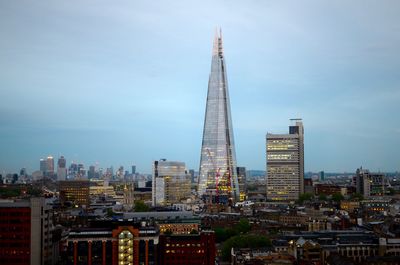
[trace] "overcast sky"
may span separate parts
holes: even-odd
[[[198,170],[213,36],[217,26],[222,28],[238,166],[265,170],[265,134],[287,132],[290,118],[303,118],[305,130],[305,170],[352,172],[359,166],[373,170],[390,171],[400,170],[400,1],[231,1],[190,1],[186,0],[162,1],[113,1],[103,0],[81,1],[18,1],[0,0],[0,172],[16,171],[25,166],[29,172],[39,169],[39,159],[48,155],[65,155],[68,166],[72,160],[88,165],[98,163],[100,168],[136,165],[139,172],[151,173],[152,161],[162,158],[186,162],[187,167]]]

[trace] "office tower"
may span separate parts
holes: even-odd
[[[268,133],[266,138],[267,160],[267,172],[266,176],[267,194],[267,200],[297,200],[300,194],[304,193],[304,131],[302,121],[301,119],[292,119],[290,120],[295,124],[289,127],[289,134],[274,134]]]
[[[89,194],[90,188],[89,190],[90,182],[87,180],[69,180],[67,181],[60,181],[59,184],[60,201],[61,205],[65,205],[67,201],[68,202],[74,205],[81,206],[89,206],[90,202]]]
[[[320,171],[319,173],[319,177],[320,181],[324,181],[325,179],[325,175],[324,171]]]
[[[52,156],[48,156],[46,160],[47,168],[47,175],[50,176],[54,175],[54,160]]]
[[[40,159],[40,170],[44,176],[47,172],[47,161],[44,159]]]
[[[229,199],[235,200],[239,200],[239,189],[236,171],[236,160],[232,125],[225,62],[222,43],[222,34],[216,33],[214,41],[212,56],[211,71],[209,78],[208,90],[201,153],[198,186],[198,194],[201,196],[205,195],[207,196],[212,195],[220,203],[227,203]]]
[[[165,205],[170,205],[175,203],[179,203],[183,199],[189,198],[191,193],[191,183],[190,176],[187,171],[184,162],[168,161],[164,159],[158,161],[154,161],[153,165],[152,188],[152,206]]]
[[[75,178],[77,176],[78,172],[78,165],[76,163],[72,161],[72,162],[70,166],[68,171],[70,179],[71,178]]]
[[[20,172],[20,176],[23,177],[27,176],[27,173],[26,168],[21,168]]]
[[[30,201],[0,202],[0,214],[1,218],[0,227],[0,238],[3,243],[0,249],[0,263],[6,265],[31,264],[56,264],[55,256],[59,253],[53,253],[53,250],[58,249],[53,247],[54,241],[52,237],[53,228],[52,217],[53,212],[51,207],[45,204],[44,198],[31,198]]]
[[[238,180],[240,195],[240,201],[244,201],[245,200],[247,196],[246,191],[247,191],[246,178],[247,180],[246,172],[246,168],[244,167],[237,167],[237,172]]]
[[[386,186],[385,179],[385,175],[382,173],[371,173],[369,170],[361,168],[357,169],[355,179],[356,192],[361,194],[366,198],[367,198],[371,196],[380,196],[385,195]]]
[[[136,173],[136,165],[132,165],[131,170],[132,168],[132,175],[135,175]]]
[[[189,174],[191,178],[191,182],[194,183],[195,183],[195,171],[192,169],[190,169],[189,172]]]
[[[124,167],[122,166],[120,166],[116,172],[116,175],[117,179],[122,180],[124,177]]]
[[[105,174],[107,178],[109,178],[113,177],[113,167],[111,166],[110,168],[106,168],[106,173]]]
[[[86,171],[83,164],[81,162],[80,165],[79,163],[77,167],[78,173],[79,174],[77,174],[79,178],[81,178],[85,177],[86,173]]]
[[[63,155],[58,159],[57,166],[57,181],[66,180],[67,173],[66,164],[66,160]]]
[[[90,167],[89,165],[89,169],[87,173],[88,175],[88,179],[96,178],[95,177],[96,173],[95,170],[95,166],[91,165]]]

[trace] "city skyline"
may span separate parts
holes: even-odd
[[[400,145],[400,120],[398,116],[400,95],[400,55],[397,51],[400,44],[400,19],[397,14],[400,3],[388,1],[384,5],[370,1],[355,1],[351,3],[320,3],[314,0],[295,3],[282,1],[261,3],[222,2],[187,3],[182,1],[153,3],[123,2],[114,5],[99,0],[94,7],[90,3],[2,1],[0,5],[0,30],[3,40],[0,44],[0,173],[18,172],[22,166],[32,172],[39,169],[39,159],[53,154],[55,161],[62,154],[70,165],[72,160],[83,162],[87,168],[98,161],[102,168],[136,165],[139,172],[150,173],[152,162],[161,158],[185,162],[188,168],[198,169],[209,66],[210,43],[216,26],[220,26],[224,33],[233,121],[238,166],[265,170],[265,135],[285,130],[289,118],[303,118],[305,130],[305,171],[321,171],[353,172],[360,166],[376,171],[399,171],[400,159],[396,148]]]

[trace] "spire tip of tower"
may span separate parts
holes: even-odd
[[[222,44],[222,28],[220,27],[216,27],[215,29],[215,33],[213,47],[213,55],[218,55],[222,56],[223,51]]]

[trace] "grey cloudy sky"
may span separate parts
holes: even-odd
[[[265,169],[265,134],[286,132],[290,118],[303,117],[305,129],[305,170],[353,171],[361,165],[372,170],[392,171],[400,169],[400,73],[400,30],[399,1],[144,1],[14,1],[0,0],[0,172],[18,171],[23,165],[30,172],[39,168],[39,159],[50,154],[56,157],[63,153],[69,165],[71,160],[83,162],[87,166],[98,162],[100,167],[136,164],[139,172],[151,172],[151,162],[160,158],[183,161],[191,168],[198,169],[213,36],[216,26],[222,26],[238,164],[251,169]]]

